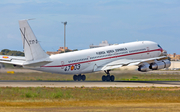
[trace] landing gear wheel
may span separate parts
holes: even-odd
[[[107,74],[107,76],[103,75],[102,77],[102,81],[114,81],[115,80],[115,76],[114,75],[110,75],[110,73],[108,73],[112,70],[107,70],[103,71]]]
[[[107,81],[110,81],[110,75],[107,75],[106,78]]]
[[[106,76],[104,74],[102,77],[102,81],[106,81]]]
[[[74,81],[77,81],[78,76],[76,75],[74,75],[73,78]]]
[[[111,75],[110,78],[111,81],[113,82],[115,78],[114,75]]]
[[[82,81],[85,81],[86,80],[86,76],[84,75],[81,76]]]
[[[77,79],[79,80],[77,81],[81,81],[81,74],[79,74]]]

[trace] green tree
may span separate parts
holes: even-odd
[[[0,54],[3,55],[16,56],[24,56],[24,53],[20,51],[12,51],[8,49],[5,49],[1,50]]]
[[[2,55],[5,55],[11,51],[8,49],[3,49],[1,52]]]

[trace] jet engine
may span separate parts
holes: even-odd
[[[155,70],[166,68],[170,67],[171,63],[169,60],[161,60],[163,61],[158,61],[154,63],[151,63],[149,67],[150,69]]]
[[[145,72],[147,72],[149,69],[149,64],[148,63],[146,64],[140,65],[138,69],[138,71]]]

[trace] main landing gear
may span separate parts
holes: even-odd
[[[102,77],[102,81],[114,81],[115,79],[114,75],[110,75],[109,71],[111,70],[106,70],[108,71],[104,71],[107,75],[108,76],[103,75]]]
[[[86,76],[84,75],[78,74],[80,75],[74,75],[73,78],[74,81],[82,81],[80,80],[85,81],[86,80]]]

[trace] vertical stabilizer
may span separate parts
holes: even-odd
[[[31,28],[28,23],[27,20],[20,20],[19,22],[20,30],[22,38],[24,51],[25,55],[26,61],[33,61],[38,60],[49,57],[49,55],[47,55],[41,47]]]

